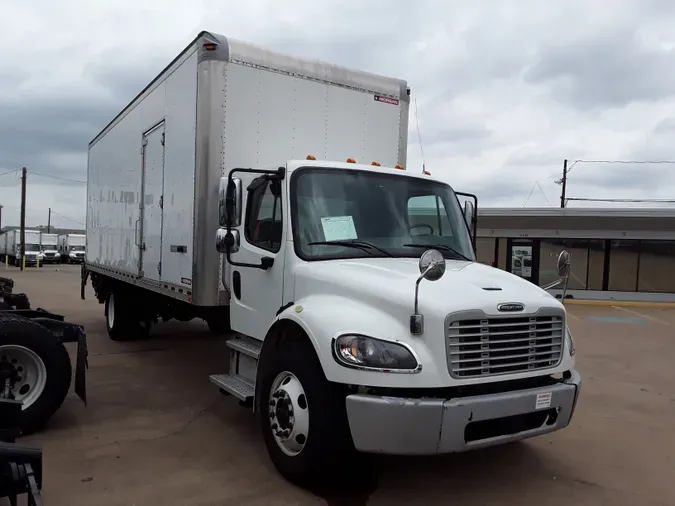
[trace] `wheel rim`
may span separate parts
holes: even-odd
[[[114,295],[110,293],[108,301],[108,313],[107,311],[108,324],[109,328],[113,328],[115,319],[115,304]]]
[[[295,456],[301,452],[306,444],[309,431],[309,413],[307,399],[303,386],[294,374],[286,371],[277,375],[272,384],[269,401],[269,415],[271,432],[278,446],[286,455]]]
[[[22,402],[22,410],[28,409],[41,396],[46,386],[47,372],[44,362],[33,350],[19,345],[1,345],[0,350],[0,369],[3,373],[4,382],[0,387],[0,396],[12,398],[17,401]],[[6,395],[9,388],[9,396]]]

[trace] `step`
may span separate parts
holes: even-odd
[[[259,357],[262,346],[262,342],[245,336],[237,336],[227,341],[227,346],[233,350],[249,356],[257,360]]]
[[[209,376],[210,382],[226,392],[234,396],[242,401],[248,401],[253,399],[255,390],[254,386],[239,376],[235,376],[230,374],[215,374]]]

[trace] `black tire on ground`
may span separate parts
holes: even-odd
[[[343,386],[327,381],[311,343],[305,341],[285,343],[275,350],[272,356],[267,357],[266,364],[259,374],[260,387],[259,418],[266,446],[270,457],[277,470],[290,482],[302,487],[311,489],[334,485],[336,481],[344,480],[344,469],[354,470],[359,467],[365,457],[354,450],[347,419],[345,403],[346,392]],[[309,429],[304,448],[296,456],[290,456],[283,452],[277,443],[270,425],[269,403],[272,385],[277,375],[285,371],[291,372],[301,382],[306,398],[306,408],[309,412]]]
[[[151,322],[140,322],[135,312],[134,308],[128,299],[116,292],[110,292],[106,298],[104,310],[106,321],[106,326],[107,332],[111,340],[116,341],[130,341],[143,339],[148,337],[151,329]]]
[[[23,409],[20,420],[20,426],[23,434],[29,434],[37,431],[43,427],[60,407],[64,401],[69,391],[72,375],[72,368],[69,356],[65,348],[48,329],[30,320],[14,315],[0,315],[0,359],[3,354],[2,347],[9,345],[23,346],[33,352],[43,361],[46,372],[46,383],[40,396],[29,406]]]
[[[212,334],[217,335],[221,335],[229,333],[231,331],[229,309],[225,308],[220,312],[213,315],[206,319],[207,324],[209,329]]]

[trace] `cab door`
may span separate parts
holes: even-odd
[[[235,331],[262,340],[276,318],[277,313],[283,302],[283,292],[286,230],[285,223],[287,195],[286,180],[269,174],[256,174],[246,173],[241,176],[243,185],[242,198],[243,218],[240,225],[234,228],[238,231],[238,247],[232,248],[229,254],[229,285],[231,293],[230,304],[231,327]]]

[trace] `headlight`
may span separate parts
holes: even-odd
[[[565,343],[566,341],[566,346],[569,351],[570,356],[574,356],[576,352],[574,343],[572,335],[570,330],[567,326],[566,332],[566,336]]]
[[[344,366],[388,372],[415,373],[421,371],[421,365],[411,349],[407,345],[377,339],[357,334],[344,334],[334,340],[334,358]]]

